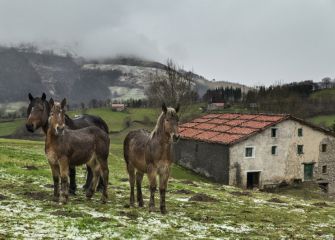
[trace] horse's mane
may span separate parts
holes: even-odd
[[[160,134],[160,131],[162,131],[163,125],[164,116],[164,112],[162,112],[158,118],[156,124],[156,125],[150,135],[150,139],[152,139],[155,135]]]

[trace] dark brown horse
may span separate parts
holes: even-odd
[[[54,198],[64,204],[68,201],[69,185],[68,179],[69,171],[68,172],[69,166],[74,166],[86,164],[93,170],[93,178],[91,183],[86,192],[86,197],[91,198],[96,190],[99,178],[101,175],[105,186],[104,187],[101,200],[104,204],[107,200],[108,196],[107,190],[109,173],[108,165],[109,145],[110,142],[109,135],[99,128],[95,126],[74,130],[67,128],[65,124],[65,112],[66,98],[61,103],[55,102],[51,99],[49,105],[51,110],[50,113],[49,121],[46,138],[45,150],[52,172],[54,184]],[[59,194],[59,177],[61,181],[61,189]]]
[[[48,126],[48,120],[50,112],[50,108],[44,92],[41,97],[34,97],[29,93],[28,97],[30,101],[27,111],[27,116],[26,127],[28,131],[33,132],[40,128],[41,128],[46,135]],[[78,129],[90,126],[96,126],[103,130],[107,133],[109,133],[108,127],[104,120],[99,117],[90,115],[84,115],[74,119],[72,119],[67,115],[65,113],[65,124],[71,129]],[[74,194],[76,190],[75,167],[70,167],[70,193]],[[92,170],[87,166],[87,178],[84,187],[85,191],[90,184],[92,180]],[[99,189],[103,188],[102,184],[102,180],[101,178],[98,187]]]
[[[138,206],[143,207],[143,200],[141,186],[143,175],[147,172],[150,186],[150,196],[149,211],[155,211],[155,205],[154,196],[157,186],[157,174],[159,177],[160,205],[161,213],[165,214],[166,212],[165,198],[168,180],[170,175],[170,168],[173,161],[172,156],[171,147],[172,141],[179,138],[178,129],[178,118],[177,113],[179,109],[179,105],[175,108],[167,108],[165,104],[162,105],[162,112],[157,121],[155,129],[150,133],[144,130],[131,131],[126,137],[124,141],[124,157],[126,162],[130,185],[130,205],[134,207],[134,185],[136,181]]]

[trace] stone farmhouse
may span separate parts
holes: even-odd
[[[181,140],[174,146],[175,160],[178,164],[211,178],[220,183],[238,186],[244,188],[265,188],[275,186],[283,182],[290,183],[294,181],[318,181],[331,192],[335,190],[335,133],[289,115],[241,114],[209,114],[180,125]]]

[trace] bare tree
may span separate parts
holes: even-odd
[[[149,87],[146,92],[149,99],[149,101],[152,105],[156,105],[160,104],[164,102],[169,105],[174,106],[178,103],[180,103],[184,105],[189,104],[196,100],[198,96],[195,90],[196,87],[194,79],[194,75],[192,72],[186,71],[179,67],[170,59],[168,59],[165,69],[165,73],[161,74],[157,71],[153,74],[150,75],[150,83]]]
[[[330,88],[331,86],[331,78],[329,77],[325,77],[321,80],[322,82],[323,88]]]

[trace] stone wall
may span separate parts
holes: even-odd
[[[211,178],[218,182],[225,184],[228,184],[229,178],[229,149],[226,145],[209,143],[191,140],[180,139],[178,143],[174,145],[175,159],[176,163],[209,178]]]
[[[335,194],[335,139],[326,138],[324,139],[323,139],[319,146],[320,150],[319,163],[315,173],[317,182],[322,186],[324,186],[329,193],[331,194]],[[322,150],[322,144],[326,144],[326,150],[324,153]]]

